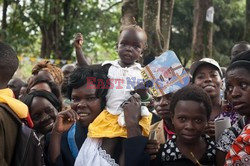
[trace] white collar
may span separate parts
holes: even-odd
[[[119,63],[119,59],[112,61],[106,61],[102,63],[102,67],[103,66],[107,64],[110,64],[117,67],[121,67],[121,65]],[[136,63],[131,66],[127,68],[137,68],[141,70],[141,65],[138,63]]]

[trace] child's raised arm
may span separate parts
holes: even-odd
[[[77,62],[78,66],[88,66],[89,64],[89,63],[85,56],[84,55],[84,54],[81,47],[82,47],[83,41],[83,37],[81,33],[77,33],[74,39],[74,44],[76,55]]]

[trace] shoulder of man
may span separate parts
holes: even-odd
[[[4,119],[5,121],[8,117],[8,119],[12,119],[12,120],[16,121],[16,122],[21,124],[22,123],[20,119],[18,117],[11,109],[9,106],[3,103],[0,103],[0,113]]]

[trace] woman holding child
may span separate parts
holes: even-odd
[[[93,122],[96,117],[102,112],[106,102],[107,89],[98,88],[98,82],[87,82],[87,78],[90,77],[103,80],[106,87],[106,80],[108,79],[106,75],[103,71],[92,66],[77,68],[72,74],[69,79],[68,88],[68,96],[71,100],[71,110],[60,112],[57,117],[54,127],[51,133],[49,147],[49,159],[50,164],[63,166],[64,165],[76,165],[83,160],[88,159],[90,165],[98,165],[111,162],[116,163],[130,165],[145,165],[144,163],[145,159],[138,155],[144,154],[144,146],[147,140],[146,137],[141,136],[141,129],[139,125],[140,113],[140,104],[138,95],[133,95],[124,106],[125,120],[127,125],[128,139],[118,139],[120,143],[116,146],[110,146],[117,142],[113,139],[104,138],[99,140],[98,148],[96,148],[97,152],[102,152],[103,155],[106,154],[105,156],[99,156],[98,160],[92,160],[87,156],[81,153],[81,147],[87,137],[89,124]],[[123,161],[120,160],[121,152],[123,156]],[[111,153],[112,150],[115,153]],[[91,86],[92,88],[87,88]]]

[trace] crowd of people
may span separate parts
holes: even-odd
[[[135,78],[142,81],[141,71],[142,67],[138,62],[147,46],[147,36],[144,30],[136,25],[122,26],[116,47],[119,59],[112,61],[106,61],[100,64],[90,64],[82,51],[83,38],[80,33],[75,36],[74,43],[78,63],[65,65],[61,68],[45,60],[37,63],[31,71],[32,76],[26,81],[14,76],[19,64],[16,52],[7,44],[0,42],[0,152],[0,166],[14,165],[16,153],[21,153],[15,149],[21,141],[18,137],[21,130],[21,122],[33,130],[39,146],[42,150],[41,160],[37,160],[37,165],[78,166],[111,166],[116,165],[129,166],[194,165],[216,165],[220,166],[227,165],[250,165],[250,44],[246,42],[238,42],[231,49],[231,62],[224,72],[216,60],[209,58],[203,58],[192,63],[189,69],[191,80],[188,85],[176,91],[160,96],[153,96],[143,81],[128,88],[126,78]],[[228,117],[232,127],[226,129],[215,139],[216,121]],[[13,118],[13,114],[20,119]]]

